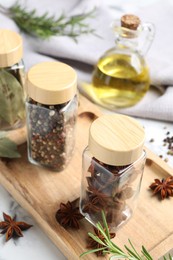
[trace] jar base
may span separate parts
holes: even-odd
[[[121,222],[116,225],[113,224],[115,223],[108,223],[108,224],[110,231],[117,232],[117,230],[118,230],[125,224],[129,221],[132,216],[132,214],[133,214],[131,209],[127,207],[125,211],[122,212],[123,218],[123,220]],[[89,214],[83,212],[81,208],[80,209],[80,213],[84,216],[86,220],[92,224],[92,225],[96,227],[96,225],[99,221],[103,226],[103,223],[101,219],[101,211],[100,214],[100,218],[98,219],[93,220],[90,216]]]
[[[45,168],[50,171],[55,172],[59,172],[63,171],[66,167],[68,165],[64,165],[59,168],[55,168],[45,164],[42,164],[33,159],[28,153],[28,161],[32,164],[36,166],[38,166],[44,168]]]

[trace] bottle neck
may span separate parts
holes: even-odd
[[[138,51],[138,40],[135,36],[135,38],[131,38],[119,36],[116,39],[115,43],[116,43],[117,48],[124,49],[132,50],[134,51]]]

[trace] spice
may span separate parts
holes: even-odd
[[[6,232],[6,242],[12,238],[13,237],[18,236],[16,237],[21,237],[23,236],[22,231],[29,229],[29,228],[33,226],[24,222],[16,222],[15,218],[16,217],[12,218],[8,215],[4,213],[3,214],[4,221],[1,221],[0,224],[0,229],[2,229],[2,232],[1,230],[0,234],[5,234]]]
[[[24,81],[24,65],[22,59],[21,61],[22,55],[22,39],[18,33],[9,30],[1,29],[0,32],[0,130],[7,130],[19,127],[24,123],[25,114],[24,97],[23,89]]]
[[[166,145],[168,150],[167,154],[172,155],[173,155],[173,135],[172,137],[168,136],[163,140],[165,147]],[[171,133],[169,132],[166,133],[167,135]]]
[[[26,104],[27,110],[28,143],[28,157],[30,162],[39,165],[43,166],[55,171],[60,171],[64,169],[71,159],[73,153],[75,142],[75,135],[77,112],[77,108],[76,79],[76,72],[69,66],[63,63],[57,62],[45,62],[33,66],[29,71],[27,75],[27,80],[26,89],[28,96]]]
[[[97,242],[90,236],[88,239],[88,241],[87,248],[96,249],[103,248],[103,245],[102,244]],[[98,239],[100,239],[103,243],[105,242],[105,238],[101,232],[97,228],[93,227],[94,231],[94,234],[93,235],[98,237]],[[109,239],[111,239],[115,237],[117,235],[114,233],[110,233],[109,231]],[[102,256],[104,254],[102,250],[98,251],[96,253],[97,256]],[[104,231],[106,230],[105,228]]]
[[[101,210],[104,210],[109,225],[114,224],[117,226],[123,221],[125,221],[126,217],[124,213],[126,205],[125,201],[131,198],[134,194],[131,188],[131,184],[130,182],[120,186],[120,177],[123,172],[131,165],[123,166],[113,166],[105,164],[99,161],[95,158],[93,158],[88,170],[91,174],[91,176],[87,178],[88,187],[87,187],[85,199],[82,204],[82,209],[84,213],[88,211],[91,215],[91,219],[95,215],[100,215]],[[106,169],[113,174],[106,174],[104,169]]]
[[[79,229],[79,219],[80,221],[83,217],[81,213],[80,215],[79,208],[77,205],[77,201],[73,201],[73,202],[68,201],[66,204],[62,203],[60,203],[60,208],[57,212],[56,214],[56,218],[60,225],[61,225],[66,228],[69,227],[77,229]]]
[[[155,178],[154,182],[148,187],[153,190],[153,195],[158,194],[160,194],[162,200],[170,196],[173,196],[173,176],[170,176],[165,179],[163,178],[162,180],[156,179]]]
[[[134,245],[133,244],[129,238],[128,240],[128,244],[124,245],[125,251],[122,247],[122,249],[111,240],[111,239],[116,235],[109,232],[108,224],[106,220],[104,212],[102,212],[102,218],[103,226],[99,223],[96,224],[97,229],[94,229],[94,233],[90,233],[90,231],[88,234],[91,239],[89,244],[89,246],[90,244],[92,249],[85,252],[80,255],[80,257],[83,257],[87,255],[95,252],[96,254],[100,251],[99,255],[105,254],[103,255],[109,254],[109,259],[115,259],[144,260],[153,260],[153,258],[152,257],[144,246],[142,246],[140,252],[137,252]],[[169,256],[169,259],[171,259],[171,256]]]
[[[67,106],[72,107],[78,102],[76,96],[71,105],[69,102],[63,104],[55,105],[43,105],[35,101],[30,98],[27,105],[28,109],[29,116],[30,140],[29,148],[31,152],[31,157],[37,162],[45,166],[59,171],[63,170],[65,166],[68,162],[74,146],[74,133],[76,122],[76,113],[72,113],[71,115],[65,115],[64,111]]]
[[[81,186],[80,209],[81,213],[94,225],[98,222],[102,221],[101,211],[103,210],[107,221],[111,229],[116,229],[131,217],[134,207],[134,202],[139,192],[145,160],[145,153],[143,150],[144,134],[144,130],[142,126],[137,123],[134,119],[121,115],[107,115],[100,117],[93,122],[90,128],[88,147],[84,150],[83,157],[83,176]]]

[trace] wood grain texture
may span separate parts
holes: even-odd
[[[17,63],[21,60],[23,53],[23,46],[22,48],[23,42],[21,36],[17,33],[13,31],[6,29],[0,29],[0,67],[2,68],[11,66]]]
[[[104,115],[95,120],[90,128],[89,135],[89,140],[88,144],[91,154],[95,157],[100,161],[107,164],[121,166],[130,164],[136,161],[142,156],[145,137],[144,129],[140,123],[136,120],[131,117],[114,113],[115,114]]]
[[[66,102],[72,99],[76,93],[77,89],[77,75],[74,69],[65,63],[53,61],[47,61],[36,64],[30,68],[26,76],[26,81],[25,88],[27,95],[33,99],[33,100],[45,105],[50,105],[61,104]]]
[[[20,145],[20,150],[23,158],[5,161],[0,161],[0,182],[25,209],[33,216],[40,226],[60,250],[71,260],[79,259],[79,255],[86,250],[86,244],[87,232],[92,230],[92,226],[85,220],[81,220],[81,229],[78,231],[66,230],[56,222],[55,215],[59,207],[60,202],[72,201],[80,196],[81,172],[81,155],[83,150],[87,144],[88,140],[88,130],[90,125],[93,120],[100,112],[96,107],[83,98],[80,102],[80,114],[78,118],[78,128],[75,153],[69,165],[64,171],[59,173],[51,172],[47,170],[30,164],[27,159],[26,148],[26,144]],[[153,197],[151,192],[148,188],[154,178],[163,178],[173,173],[173,169],[169,168],[166,163],[149,151],[148,152],[149,159],[146,164],[138,206],[133,216],[126,225],[124,225],[118,232],[114,240],[120,247],[128,243],[129,237],[137,249],[140,249],[142,244],[154,254],[154,260],[158,258],[171,249],[171,241],[166,252],[164,247],[159,249],[158,253],[154,250],[168,238],[172,241],[173,224],[172,217],[172,209],[171,207],[173,198],[162,201],[158,201],[157,197]],[[83,259],[97,259],[96,255],[88,255]],[[101,259],[108,259],[107,256]]]

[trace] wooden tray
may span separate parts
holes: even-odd
[[[87,231],[92,231],[92,227],[86,220],[82,220],[82,228],[78,231],[66,230],[57,223],[55,218],[55,214],[61,202],[65,203],[69,200],[72,201],[79,197],[80,193],[81,173],[81,155],[83,150],[87,144],[88,130],[91,123],[100,113],[97,107],[82,97],[80,100],[80,106],[79,110],[76,149],[72,160],[69,166],[64,171],[59,173],[51,172],[42,168],[32,165],[28,162],[26,152],[26,143],[20,146],[20,151],[23,158],[5,161],[0,161],[0,182],[12,195],[20,205],[30,213],[49,237],[68,259],[79,259],[79,255],[86,250]],[[127,243],[129,237],[138,250],[143,244],[153,254],[153,258],[157,259],[171,249],[173,245],[173,235],[172,204],[173,198],[167,199],[163,201],[159,201],[156,197],[152,197],[152,193],[148,188],[154,178],[162,178],[173,174],[173,170],[162,160],[147,149],[147,161],[144,174],[138,207],[130,221],[119,230],[114,240],[120,247]],[[26,138],[26,133],[24,128],[11,133],[9,136],[19,144],[23,142]],[[85,257],[84,259],[96,259],[98,258],[93,254]],[[107,256],[101,259],[108,259]]]

